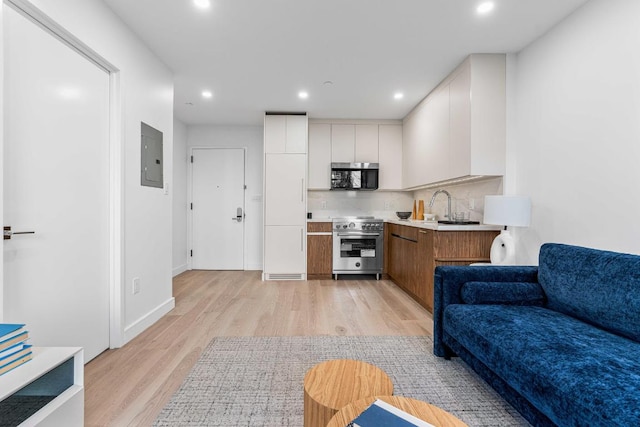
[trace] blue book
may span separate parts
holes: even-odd
[[[364,411],[355,419],[346,427],[434,427],[434,426],[411,415],[381,400],[376,400]]]
[[[22,343],[28,339],[28,331],[24,328],[25,324],[0,324],[0,345],[0,351],[3,351],[17,344]]]
[[[5,349],[0,351],[0,360],[4,358],[20,351],[24,349],[25,348],[29,348],[32,346],[22,342],[19,343],[11,346]]]
[[[25,324],[12,324],[0,323],[0,342],[4,341],[4,340],[9,338],[18,334],[21,329],[24,328]]]
[[[0,375],[1,375],[27,362],[32,359],[32,353],[31,349],[27,349],[28,351],[27,353],[13,359],[0,367]]]

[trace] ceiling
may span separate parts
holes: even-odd
[[[475,13],[480,0],[211,0],[211,8],[204,10],[195,7],[192,0],[104,0],[174,73],[176,117],[186,124],[261,124],[264,111],[307,111],[310,118],[355,119],[401,119],[470,53],[506,53],[517,52],[546,32],[587,0],[495,0],[495,10],[482,16]],[[207,100],[201,96],[202,90],[210,90],[214,95]],[[307,100],[297,97],[300,90],[308,93]],[[393,99],[396,91],[404,94],[403,99]]]

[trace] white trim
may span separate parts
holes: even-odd
[[[126,344],[160,319],[175,307],[175,298],[172,297],[133,323],[124,329],[124,344]]]
[[[172,277],[175,277],[180,274],[186,271],[188,271],[188,266],[186,263],[182,265],[177,267],[172,270]]]
[[[27,0],[3,0],[3,4],[14,9],[82,55],[109,74],[109,132],[109,224],[110,246],[109,255],[110,317],[109,348],[117,348],[124,344],[124,297],[122,287],[123,281],[124,250],[123,207],[123,145],[124,137],[122,95],[120,80],[120,70],[91,48]],[[0,141],[4,147],[3,132],[0,132]],[[0,130],[2,130],[3,115],[0,114]],[[3,296],[4,290],[3,284],[0,288]],[[4,76],[1,70],[0,75],[4,82]],[[2,65],[4,58],[0,56]],[[3,310],[0,306],[0,316]],[[4,301],[0,295],[0,302]],[[0,284],[2,280],[0,275]]]
[[[0,221],[4,227],[4,183],[3,179],[4,175],[4,96],[3,90],[5,77],[4,76],[4,30],[3,26],[4,18],[4,4],[0,4],[0,167],[3,171],[0,175]],[[4,261],[0,263],[0,321],[4,321]]]
[[[124,184],[123,180],[124,170],[124,157],[123,153],[124,137],[124,114],[121,84],[121,76],[119,71],[110,72],[110,165],[109,169],[110,177],[110,320],[110,348],[118,348],[124,344],[124,324],[125,300],[123,286],[125,282],[124,277]]]

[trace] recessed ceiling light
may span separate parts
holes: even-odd
[[[211,5],[210,0],[194,0],[194,5],[199,8],[202,9],[206,9],[210,8]]]
[[[396,92],[393,97],[394,97],[394,99],[398,100],[403,98],[404,96],[404,94],[400,92]]]
[[[211,91],[205,90],[201,93],[201,94],[203,98],[210,99],[208,98],[212,98],[213,94]]]
[[[482,15],[490,12],[494,9],[495,5],[496,4],[492,1],[488,1],[482,3],[478,5],[477,10],[476,8],[477,13]]]
[[[298,93],[298,97],[301,99],[306,99],[310,96],[309,95],[306,91],[301,91]]]

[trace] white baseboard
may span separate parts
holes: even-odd
[[[183,265],[177,267],[172,270],[172,277],[174,277],[188,270],[188,266],[187,264],[183,264]]]
[[[248,264],[245,268],[246,271],[252,271],[256,270],[261,271],[263,270],[263,268],[262,264]]]
[[[175,298],[172,297],[129,326],[125,327],[123,346],[156,322],[175,307]]]

